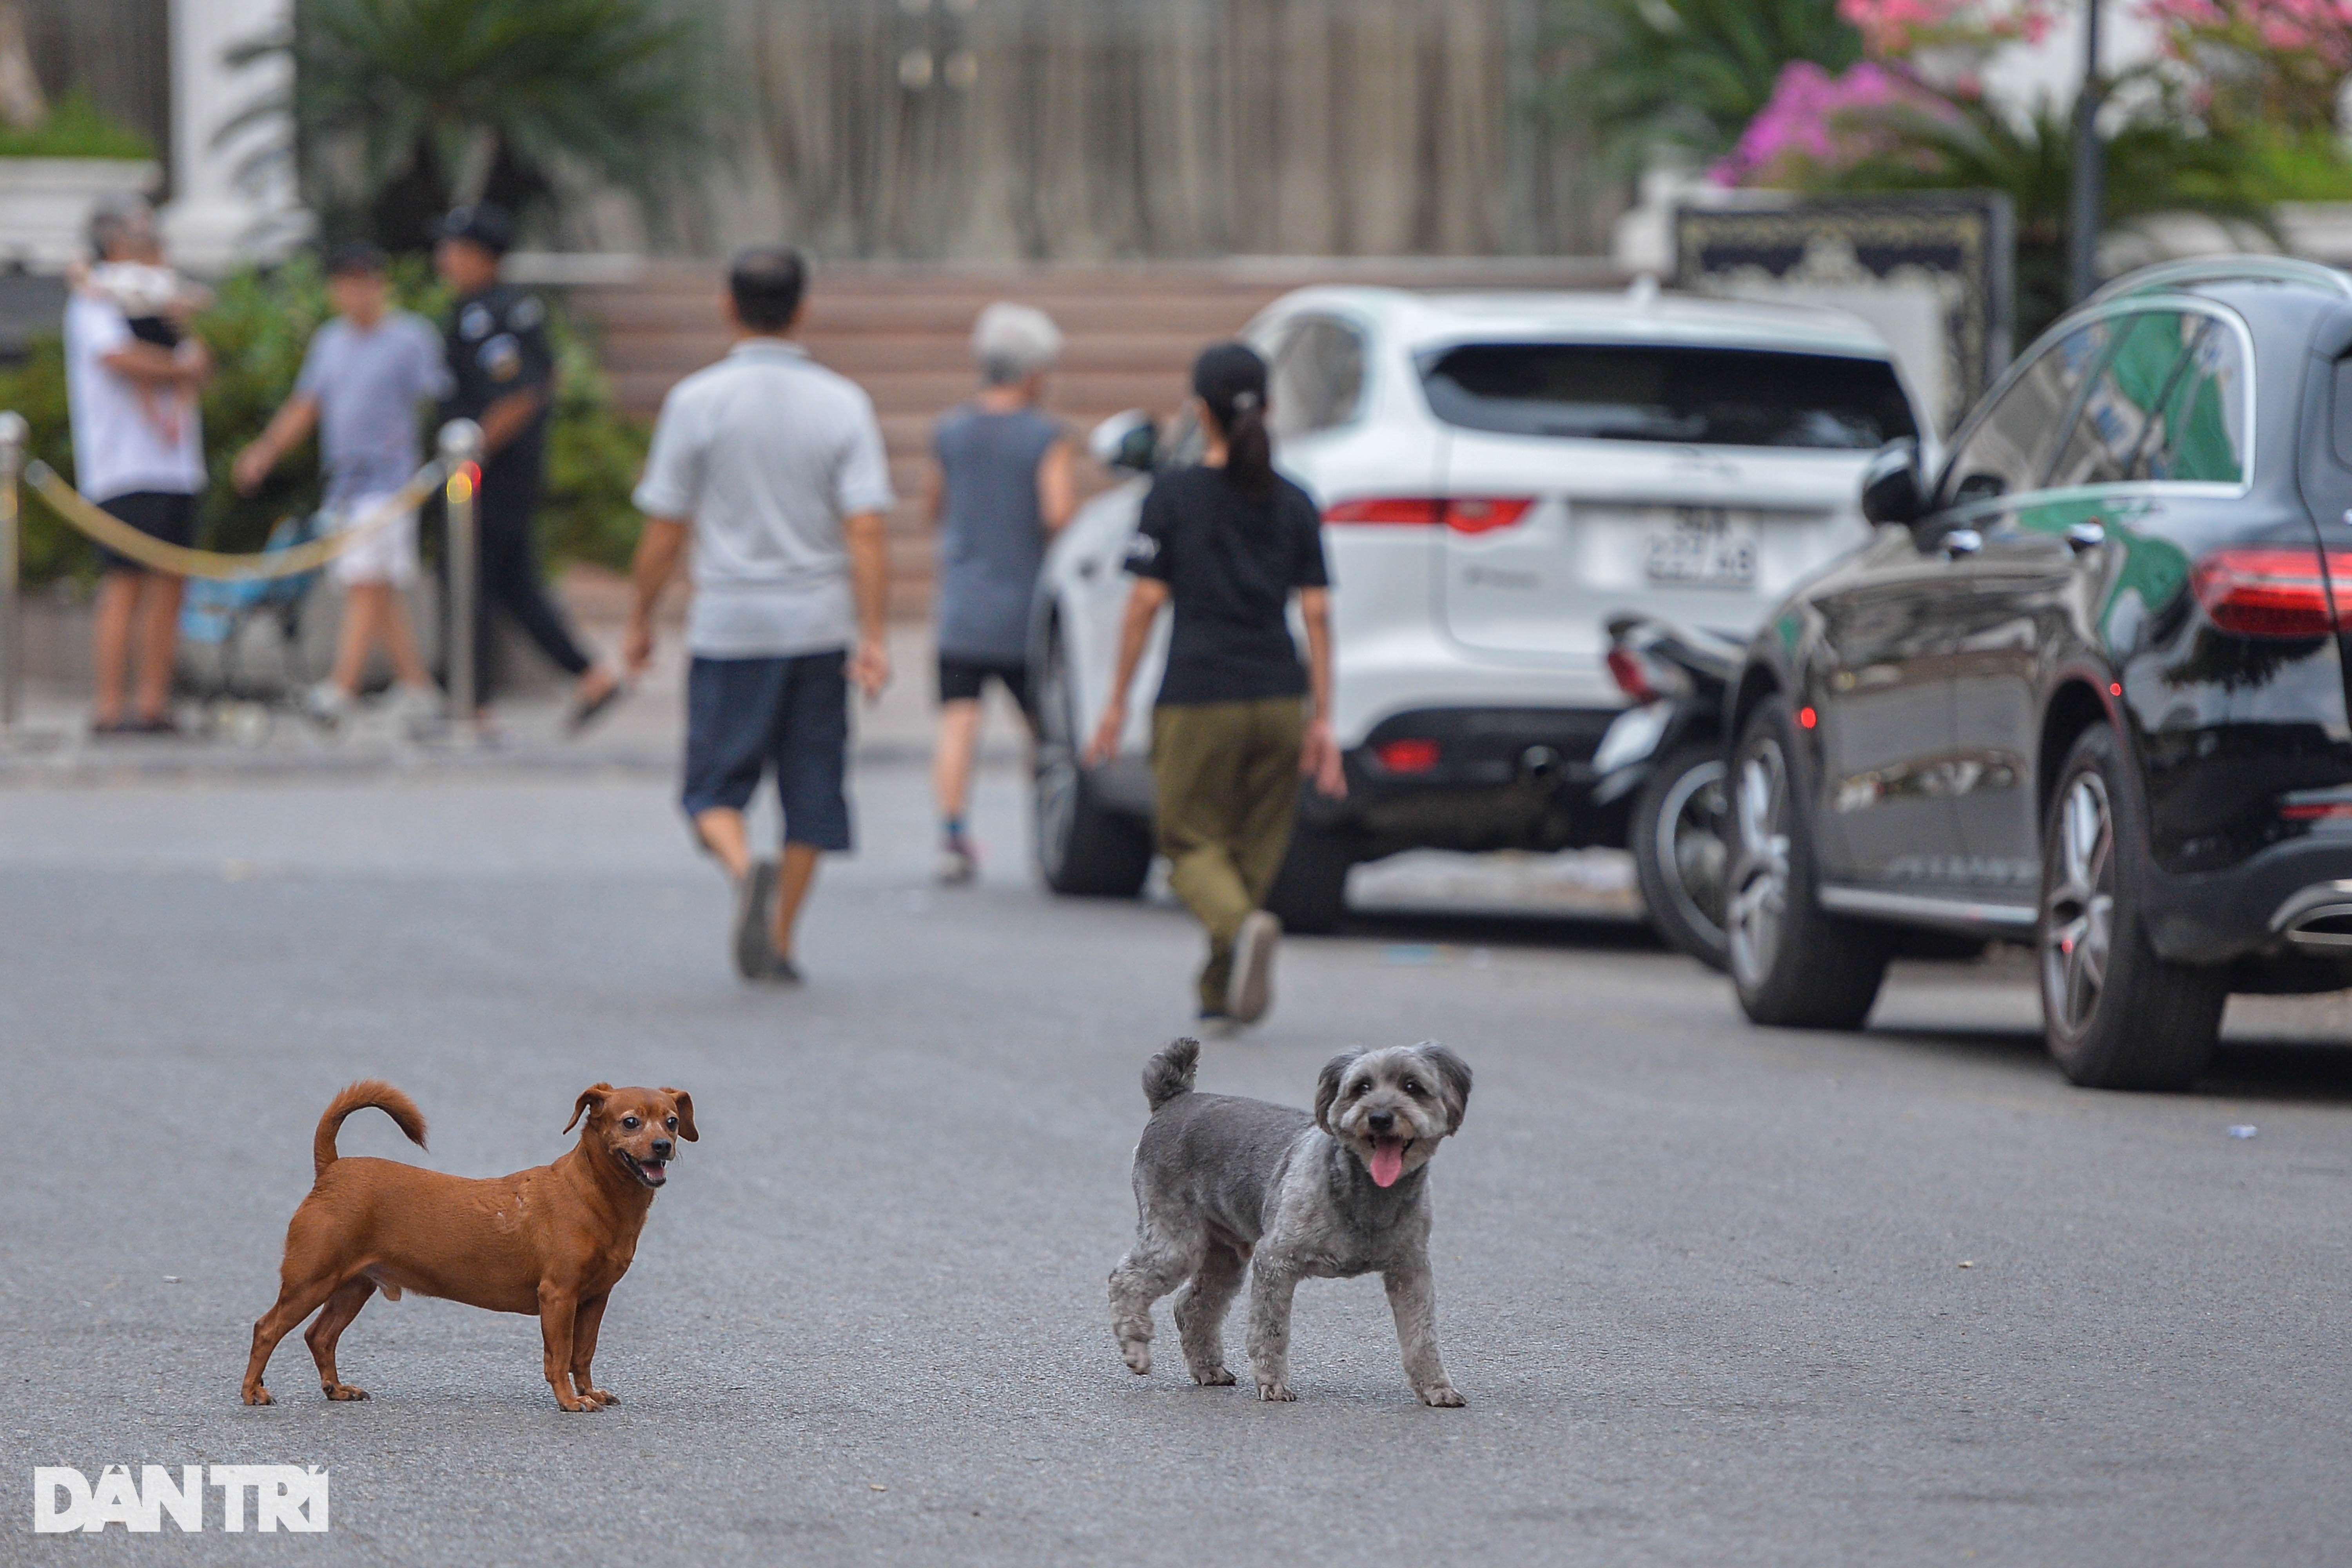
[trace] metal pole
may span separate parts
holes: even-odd
[[[19,626],[20,526],[20,481],[28,434],[27,423],[17,412],[0,413],[0,734],[15,734],[20,711],[21,655]]]
[[[440,432],[439,449],[446,472],[445,482],[448,602],[446,610],[448,709],[458,737],[470,736],[477,713],[476,641],[478,565],[477,515],[481,432],[475,421],[460,418],[446,423]]]
[[[2069,242],[2070,304],[2080,303],[2096,289],[2096,251],[2104,214],[2104,148],[2097,132],[2096,121],[2103,96],[2099,74],[2100,0],[2085,0],[2084,10],[2084,49],[2082,79],[2074,116]]]

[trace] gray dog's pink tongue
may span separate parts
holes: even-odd
[[[1370,1172],[1376,1184],[1383,1188],[1393,1184],[1401,1178],[1404,1141],[1400,1139],[1382,1139],[1376,1141],[1370,1164]]]

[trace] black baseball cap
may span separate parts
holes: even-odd
[[[324,262],[325,273],[329,278],[359,274],[381,276],[388,272],[389,263],[383,251],[373,244],[362,240],[336,245],[328,251]]]
[[[512,247],[512,221],[505,210],[493,203],[482,202],[455,207],[444,217],[437,228],[437,237],[467,240],[496,255],[502,256]]]

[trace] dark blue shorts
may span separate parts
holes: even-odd
[[[690,663],[683,805],[689,817],[713,808],[747,809],[765,772],[772,767],[783,812],[785,840],[835,853],[852,848],[852,834],[845,785],[849,717],[845,649],[785,658],[711,658],[696,656]]]

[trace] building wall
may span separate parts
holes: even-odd
[[[1619,199],[1576,145],[1526,110],[1540,51],[1541,0],[720,0],[745,133],[709,191],[675,203],[655,247],[708,252],[781,232],[830,257],[1002,261],[1263,255],[1550,255],[1602,249]],[[646,238],[608,202],[574,225],[571,244],[625,248]]]

